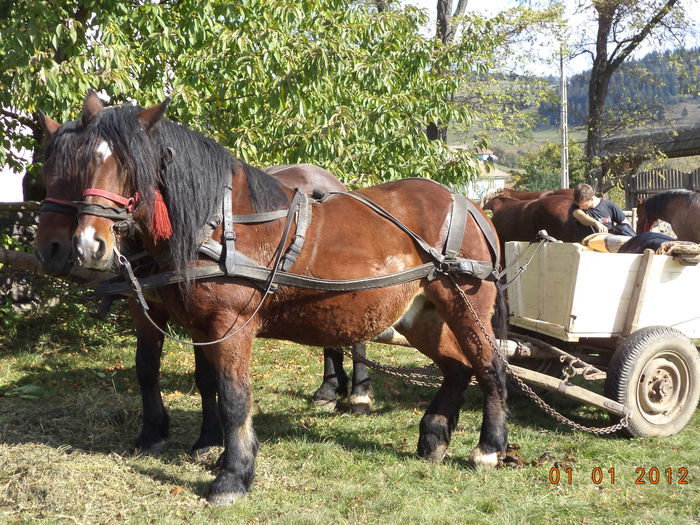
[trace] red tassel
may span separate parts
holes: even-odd
[[[172,235],[172,226],[169,217],[168,210],[164,202],[162,194],[156,189],[154,209],[151,221],[151,231],[156,243],[159,239],[168,240]]]

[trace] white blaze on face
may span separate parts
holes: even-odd
[[[95,240],[96,230],[91,226],[87,226],[81,231],[76,244],[77,251],[84,256],[93,255],[99,248],[99,243]]]
[[[102,141],[96,148],[96,153],[102,162],[103,161],[112,156],[112,152],[110,146],[106,141]]]

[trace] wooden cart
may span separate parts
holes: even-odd
[[[632,436],[671,435],[680,431],[692,417],[700,397],[700,355],[696,346],[700,341],[700,265],[684,266],[669,256],[653,254],[650,250],[641,255],[594,252],[577,243],[546,243],[535,252],[537,246],[522,242],[507,242],[506,261],[526,261],[534,254],[528,266],[507,290],[510,314],[509,360],[522,380],[604,408],[616,420],[629,411],[630,419],[626,432]],[[570,383],[569,379],[577,374],[587,380],[605,380],[604,396]],[[509,270],[509,279],[515,277],[516,267]]]

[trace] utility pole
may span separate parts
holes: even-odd
[[[567,97],[567,84],[564,65],[564,47],[562,44],[560,51],[560,83],[561,105],[561,150],[561,175],[560,188],[564,189],[569,187],[569,176],[568,163],[569,159],[568,150],[568,120]]]

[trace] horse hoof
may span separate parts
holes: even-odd
[[[232,492],[224,492],[226,493],[209,494],[207,498],[207,502],[211,505],[216,506],[225,506],[232,505],[240,499],[245,495],[244,493]]]
[[[314,399],[313,404],[318,410],[326,412],[333,412],[336,408],[337,402],[335,399],[331,400],[323,399]]]
[[[371,398],[367,395],[351,395],[348,400],[352,414],[365,415],[370,414],[371,410]]]
[[[161,456],[165,449],[166,444],[165,440],[161,440],[157,442],[147,446],[140,445],[136,445],[133,451],[133,454],[138,457],[147,456],[153,457],[157,457]]]
[[[360,403],[358,404],[351,404],[350,407],[351,413],[355,415],[367,415],[371,414],[371,405],[368,403]]]
[[[484,454],[480,447],[478,446],[472,450],[469,457],[469,461],[474,467],[479,468],[489,469],[494,468],[498,465],[498,454],[495,452],[488,454]]]
[[[197,463],[201,463],[205,462],[206,458],[213,447],[209,446],[204,446],[206,447],[194,448],[190,451],[190,456],[193,461]]]
[[[444,444],[438,444],[436,448],[424,455],[424,459],[432,462],[439,463],[443,461],[447,454],[448,449],[448,445]]]

